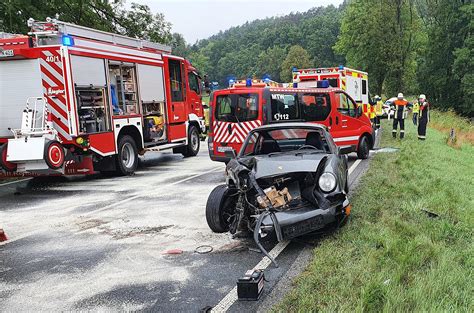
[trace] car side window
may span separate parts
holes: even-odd
[[[356,117],[356,110],[357,106],[356,104],[351,98],[347,97],[346,97],[347,99],[349,111],[349,116],[354,117]]]
[[[329,115],[331,110],[330,103],[330,98],[328,94],[319,93],[317,94],[300,94],[300,101],[302,108],[302,118],[306,121],[322,121],[326,120]]]

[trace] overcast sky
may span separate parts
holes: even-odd
[[[285,15],[291,12],[303,12],[313,7],[324,6],[331,4],[337,6],[343,2],[343,0],[128,0],[127,3],[136,2],[148,5],[154,13],[159,12],[163,13],[167,21],[173,23],[172,31],[183,34],[185,40],[189,43],[193,43],[197,40],[206,38],[222,30],[226,30],[232,26],[240,25],[246,22],[267,17]]]

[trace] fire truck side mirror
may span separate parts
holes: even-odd
[[[356,109],[356,115],[357,117],[362,116],[363,112],[362,111],[362,105],[358,105]]]

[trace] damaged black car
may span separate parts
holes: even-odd
[[[274,262],[260,243],[260,239],[271,233],[275,234],[278,241],[287,240],[320,230],[331,224],[339,226],[351,212],[348,197],[348,162],[345,153],[349,152],[350,147],[337,147],[325,127],[317,124],[299,123],[279,123],[256,128],[249,133],[238,155],[233,151],[228,152],[231,159],[226,168],[226,184],[218,186],[211,192],[206,205],[206,219],[211,230],[218,233],[225,232],[235,233],[241,231],[251,231],[258,247]]]

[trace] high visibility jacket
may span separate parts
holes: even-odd
[[[378,116],[382,116],[383,114],[383,104],[382,100],[378,100],[380,101],[377,101],[375,111],[376,109],[376,115]]]
[[[415,113],[419,113],[420,109],[420,105],[418,101],[416,101],[413,105],[412,112]]]
[[[398,99],[394,101],[395,110],[394,117],[396,119],[405,119],[407,116],[407,109],[408,101],[404,100],[398,100]]]
[[[369,118],[371,119],[375,118],[376,115],[375,110],[375,105],[370,105],[370,114]]]

